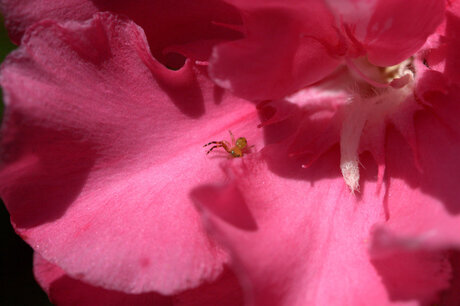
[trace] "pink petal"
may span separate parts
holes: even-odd
[[[152,292],[140,294],[127,294],[122,292],[104,289],[99,287],[95,287],[67,276],[63,270],[43,259],[39,254],[35,253],[34,260],[34,273],[37,280],[49,296],[51,301],[57,305],[86,305],[90,306],[107,305],[115,306],[120,305],[133,305],[178,306],[185,305],[189,306],[198,305],[202,306],[221,305],[243,305],[241,290],[235,276],[228,270],[216,281],[182,293],[175,296],[165,296]]]
[[[142,0],[127,1],[115,0],[99,0],[95,1],[85,0],[60,1],[50,0],[31,0],[18,2],[13,0],[3,0],[1,10],[5,14],[7,27],[13,40],[18,43],[28,26],[44,19],[52,19],[58,21],[83,20],[89,19],[95,13],[101,11],[112,11],[127,16],[144,29],[153,54],[158,60],[166,65],[176,68],[181,67],[185,58],[176,53],[166,52],[165,48],[174,45],[185,45],[179,51],[189,57],[191,56],[196,59],[205,60],[209,58],[212,48],[215,44],[224,41],[232,40],[242,37],[238,32],[221,25],[225,24],[237,24],[241,23],[238,11],[231,6],[219,0],[201,0],[197,1],[179,0],[156,1]],[[205,42],[192,48],[186,45],[197,41]]]
[[[214,50],[210,62],[210,72],[213,78],[219,85],[232,90],[239,95],[251,99],[260,100],[280,98],[301,88],[321,79],[332,71],[337,65],[338,61],[329,49],[339,44],[337,33],[333,26],[333,17],[321,1],[311,1],[307,3],[298,1],[260,1],[252,2],[230,1],[243,11],[244,24],[246,37],[240,40],[219,45]]]
[[[25,37],[20,48],[7,59],[1,74],[1,81],[5,95],[6,110],[1,142],[3,167],[0,171],[0,193],[9,211],[17,232],[48,261],[59,266],[70,276],[100,287],[131,293],[155,291],[168,294],[200,285],[203,281],[213,280],[221,273],[226,254],[211,241],[204,232],[188,195],[190,189],[198,183],[214,182],[224,178],[217,164],[229,153],[216,154],[206,158],[202,144],[227,137],[227,130],[246,137],[250,143],[260,147],[261,141],[260,132],[252,128],[257,125],[258,119],[252,104],[233,97],[211,83],[203,73],[189,63],[177,71],[167,70],[150,56],[143,31],[132,22],[102,12],[84,24],[72,22],[62,25],[49,21],[34,26]]]
[[[348,34],[351,41],[356,40],[362,44],[370,62],[379,66],[389,66],[397,64],[413,55],[423,44],[429,35],[433,33],[444,17],[445,2],[437,0],[422,1],[414,0],[405,1],[393,0],[374,0],[370,1],[358,0],[351,0],[339,1],[327,0],[338,21],[348,28]]]

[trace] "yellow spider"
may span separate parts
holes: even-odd
[[[239,137],[235,142],[235,138],[231,131],[229,131],[232,140],[232,144],[230,145],[229,141],[222,140],[224,141],[213,141],[208,143],[203,146],[204,147],[208,146],[212,144],[216,144],[205,154],[208,154],[215,148],[223,147],[228,153],[232,155],[232,157],[242,157],[247,146],[247,142],[246,138],[242,137]]]

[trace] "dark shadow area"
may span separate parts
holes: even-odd
[[[190,62],[177,71],[161,71],[162,67],[151,67],[153,77],[157,82],[159,86],[168,96],[176,107],[184,114],[191,118],[200,118],[205,112],[204,99],[200,84],[196,77],[196,73]]]
[[[453,85],[447,95],[432,95],[435,112],[429,109],[419,110],[413,116],[407,115],[407,130],[415,125],[415,139],[405,136],[391,124],[387,124],[385,138],[385,178],[387,182],[393,178],[401,178],[413,189],[419,188],[421,192],[440,200],[451,215],[460,214],[460,175],[460,141],[458,123],[460,88]],[[312,182],[324,178],[341,176],[339,147],[341,122],[340,109],[337,110],[337,115],[327,117],[315,116],[321,112],[331,112],[327,105],[306,110],[298,107],[294,107],[285,101],[278,101],[274,104],[267,103],[258,109],[262,122],[269,120],[269,124],[263,125],[266,148],[262,149],[270,168],[275,174],[292,179],[302,179]],[[363,192],[367,181],[377,179],[376,168],[377,164],[369,153],[363,152],[360,156],[360,191]],[[332,152],[337,156],[329,162],[333,164],[328,170],[319,165],[324,156]],[[387,199],[383,204],[388,217],[391,217],[391,207]],[[417,168],[418,161],[422,169]],[[444,117],[439,116],[442,110]]]
[[[266,105],[259,109],[259,114],[261,118],[262,122],[272,120],[273,123],[264,126],[264,140],[266,145],[263,151],[264,156],[271,171],[285,178],[300,180],[306,180],[314,184],[314,181],[327,177],[336,177],[341,176],[340,169],[340,156],[338,150],[338,142],[333,143],[323,151],[320,155],[333,155],[334,162],[326,163],[319,161],[316,163],[311,164],[311,158],[316,152],[307,152],[306,148],[314,139],[322,136],[322,133],[318,134],[326,125],[335,123],[330,120],[324,122],[323,120],[315,121],[309,120],[304,111],[298,107],[294,107],[291,103],[284,101],[278,101],[275,106],[275,111],[270,105]],[[297,152],[302,150],[302,154],[291,154]],[[312,167],[304,168],[303,166],[308,164]],[[272,117],[278,117],[274,121]]]
[[[261,121],[271,117],[279,117],[274,122],[263,127],[266,147],[262,150],[270,170],[278,175],[289,179],[309,181],[313,187],[316,181],[327,178],[342,177],[340,166],[340,159],[339,136],[341,123],[340,110],[330,118],[321,117],[311,120],[308,116],[322,111],[331,112],[330,105],[310,107],[308,111],[293,106],[288,102],[282,101],[276,106],[281,110],[277,113],[268,105],[260,109]],[[356,200],[360,202],[368,181],[377,181],[377,164],[371,154],[366,151],[359,155],[360,167],[360,188],[355,194]],[[309,148],[316,149],[309,152]],[[268,114],[264,113],[268,109]]]
[[[459,139],[448,130],[434,115],[427,111],[421,111],[416,114],[415,119],[417,138],[417,153],[420,159],[421,171],[417,169],[413,152],[406,140],[395,128],[391,127],[387,130],[386,155],[386,170],[391,179],[393,177],[401,178],[413,189],[420,188],[421,192],[429,195],[441,201],[448,212],[454,215],[460,214],[460,190],[458,187],[460,184],[460,150]]]
[[[81,305],[90,306],[113,305],[159,305],[163,306],[180,304],[181,305],[217,305],[240,306],[244,305],[243,293],[238,281],[234,274],[226,267],[223,272],[215,281],[209,283],[205,283],[196,288],[187,290],[172,296],[166,296],[153,292],[138,294],[128,294],[120,292],[92,286],[67,276],[63,276],[51,283],[50,290],[50,295],[53,301],[57,305],[63,304],[68,305]]]
[[[51,283],[50,288],[50,297],[53,303],[57,305],[82,305],[89,306],[112,305],[160,305],[164,306],[168,305],[172,306],[173,302],[171,298],[153,292],[140,294],[127,294],[122,292],[104,289],[99,287],[92,286],[67,276],[63,276]]]
[[[7,306],[21,306],[25,305],[48,306],[52,305],[49,301],[46,295],[36,282],[33,275],[32,262],[33,251],[20,237],[16,235],[10,223],[9,214],[0,200],[0,240],[2,244],[2,249],[0,253],[1,259],[0,274],[1,278],[0,287],[0,305]]]
[[[214,86],[213,95],[214,101],[216,105],[220,105],[223,99],[225,93],[225,89],[222,88],[222,87],[215,85]]]
[[[12,221],[20,228],[30,228],[44,223],[53,221],[61,217],[79,194],[87,179],[87,175],[94,164],[97,154],[92,144],[82,135],[78,135],[73,131],[46,128],[42,126],[33,124],[38,122],[28,119],[17,112],[6,116],[4,123],[8,127],[3,135],[1,153],[3,165],[2,174],[1,195],[11,215]]]
[[[9,306],[21,306],[26,305],[49,306],[53,305],[49,301],[46,295],[35,281],[32,270],[32,261],[33,251],[14,231],[10,222],[10,217],[2,201],[0,199],[0,240],[2,245],[0,253],[0,305]],[[3,19],[0,15],[0,62],[2,62],[8,53],[12,51],[15,47],[9,40],[5,29],[3,25]],[[0,89],[0,122],[2,122],[3,109],[2,94]]]
[[[222,186],[203,186],[193,189],[190,195],[200,210],[204,209],[217,216],[221,219],[235,227],[248,231],[256,231],[258,228],[257,224],[245,201],[244,196],[234,183]]]
[[[241,33],[219,24],[238,25],[242,22],[238,11],[230,5],[218,0],[200,0],[196,1],[182,0],[157,1],[141,0],[126,1],[122,0],[107,1],[103,0],[93,0],[94,4],[102,11],[110,11],[128,16],[132,20],[143,28],[149,42],[151,51],[154,57],[167,67],[177,70],[184,64],[186,58],[176,55],[172,56],[163,52],[166,47],[185,44],[200,41],[214,41],[218,42],[234,40],[242,37]],[[204,44],[208,50],[204,50],[203,53],[210,55],[213,44]]]
[[[205,283],[196,288],[187,290],[178,294],[174,297],[174,301],[181,305],[200,306],[205,305],[228,306],[241,306],[246,305],[244,302],[244,297],[243,290],[236,276],[228,267],[224,266],[224,269],[221,275],[214,281],[210,283]]]
[[[9,40],[8,35],[5,28],[4,27],[4,23],[3,18],[0,14],[0,63],[4,61],[5,57],[12,51],[17,47]],[[3,95],[1,87],[0,88],[0,124],[1,124],[3,116]]]
[[[452,305],[460,305],[460,251],[456,250],[450,250],[448,253],[449,260],[451,267],[451,271],[450,287],[446,290],[442,292],[440,300],[439,305],[443,305],[447,306]]]
[[[446,54],[446,61],[444,74],[448,80],[456,82],[458,85],[460,82],[460,75],[459,71],[460,67],[460,58],[459,54],[460,44],[460,18],[456,16],[452,13],[448,12],[446,15],[446,27],[445,38],[444,40],[446,44],[445,50]]]
[[[403,251],[401,250],[393,254],[379,258],[373,259],[371,261],[381,278],[387,290],[390,300],[395,301],[407,301],[418,300],[421,305],[438,305],[439,293],[445,287],[445,283],[450,277],[450,264],[446,257],[446,252],[436,251]]]

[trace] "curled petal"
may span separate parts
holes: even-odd
[[[306,3],[298,1],[259,1],[248,3],[244,3],[240,1],[231,2],[242,10],[245,33],[245,38],[228,43],[221,44],[214,49],[210,62],[210,73],[214,80],[221,86],[227,88],[244,97],[260,101],[267,99],[281,98],[321,79],[331,72],[337,66],[338,60],[336,56],[337,50],[330,50],[339,45],[337,33],[333,26],[333,17],[321,1],[310,1]]]
[[[27,28],[35,23],[44,19],[52,19],[60,21],[74,20],[81,21],[88,19],[97,11],[97,7],[92,1],[84,0],[56,1],[41,1],[35,0],[23,1],[17,2],[19,1],[2,0],[0,3],[0,8],[5,18],[5,22],[11,38],[15,43],[19,43]]]
[[[140,0],[127,1],[115,0],[75,0],[67,1],[41,0],[16,1],[12,0],[2,0],[0,8],[6,19],[6,25],[12,40],[19,44],[24,33],[27,28],[37,22],[47,19],[63,22],[72,20],[79,21],[88,20],[95,12],[109,11],[127,16],[144,29],[150,48],[155,58],[169,67],[178,68],[182,66],[185,60],[184,55],[191,59],[208,60],[213,46],[221,42],[240,38],[241,34],[229,26],[241,24],[241,19],[237,10],[230,5],[219,0],[201,0],[197,1],[177,0],[158,1]]]

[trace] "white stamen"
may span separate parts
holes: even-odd
[[[359,162],[358,151],[360,142],[360,138],[365,124],[368,117],[369,107],[369,103],[358,98],[354,98],[346,108],[346,112],[341,131],[340,140],[340,147],[341,157],[340,166],[343,178],[353,194],[354,191],[359,191]]]

